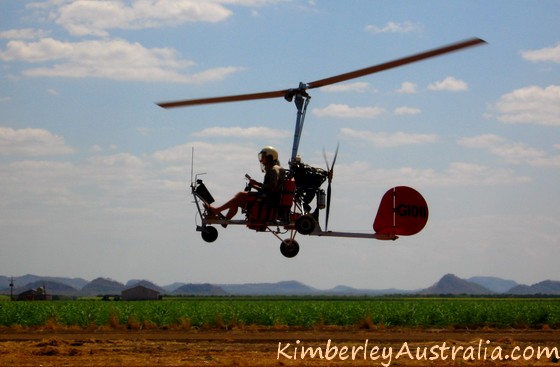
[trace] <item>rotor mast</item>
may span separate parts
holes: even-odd
[[[295,98],[294,102],[297,110],[297,114],[293,140],[292,153],[289,161],[290,165],[296,160],[301,135],[303,128],[308,104],[309,104],[311,97],[305,90],[307,89],[307,85],[300,82],[299,88],[294,90],[294,89],[288,91],[285,96],[285,99],[290,102]]]

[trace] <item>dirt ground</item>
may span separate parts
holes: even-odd
[[[246,327],[242,329],[226,330],[201,330],[193,328],[186,330],[162,330],[54,329],[20,329],[8,328],[0,329],[0,366],[291,366],[295,365],[314,366],[344,365],[365,366],[423,366],[427,365],[462,366],[559,366],[560,330],[448,330],[328,328],[304,329]]]

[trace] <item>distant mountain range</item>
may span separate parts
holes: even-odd
[[[560,281],[547,280],[531,285],[521,285],[512,280],[507,280],[495,277],[484,277],[478,276],[467,279],[463,279],[451,274],[446,274],[436,283],[424,289],[414,290],[385,289],[381,290],[359,289],[341,285],[325,290],[315,288],[296,281],[283,281],[275,283],[219,284],[205,283],[201,284],[183,283],[178,282],[165,286],[159,286],[147,280],[131,280],[124,284],[114,280],[100,277],[88,282],[80,278],[51,277],[32,275],[26,275],[13,278],[15,295],[27,290],[45,287],[48,294],[72,297],[106,295],[120,295],[123,290],[139,285],[155,290],[165,295],[197,295],[201,296],[210,295],[218,296],[239,295],[256,296],[260,295],[283,296],[302,296],[306,295],[329,296],[351,296],[414,295],[508,295],[526,296],[535,295],[560,295]],[[10,277],[0,275],[0,294],[10,294]]]

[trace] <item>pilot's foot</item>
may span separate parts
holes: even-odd
[[[214,216],[218,216],[220,213],[217,209],[206,203],[203,203],[203,205],[207,213],[208,214]]]
[[[205,209],[207,213],[206,218],[225,220],[227,219],[224,215],[215,208],[214,208],[207,204],[204,204]],[[223,223],[220,225],[224,228],[227,228],[228,223]]]
[[[219,212],[216,214],[219,219],[224,220],[228,220],[228,218],[227,218],[220,212]],[[228,224],[226,223],[221,223],[221,225],[223,228],[227,228]]]

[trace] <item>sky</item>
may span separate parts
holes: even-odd
[[[323,290],[340,285],[369,289],[416,289],[428,287],[449,272],[463,278],[492,275],[530,285],[546,279],[559,280],[558,263],[560,249],[560,1],[437,1],[155,0],[48,0],[44,1],[0,0],[0,274],[10,276],[29,274],[94,279],[101,276],[122,282],[142,278],[162,285],[173,283],[256,283],[295,280]],[[208,244],[195,229],[200,222],[190,192],[191,172],[199,173],[219,205],[245,186],[244,175],[262,177],[256,155],[264,145],[278,148],[282,164],[288,164],[297,109],[282,98],[164,110],[155,102],[280,90],[450,44],[477,36],[489,43],[353,80],[313,90],[299,151],[304,162],[324,169],[323,149],[330,158],[340,143],[334,174],[329,230],[370,233],[381,196],[393,186],[412,186],[424,195],[431,211],[428,223],[421,233],[394,241],[297,236],[301,251],[293,260],[282,257],[277,237],[238,226],[220,227],[218,241]]]

